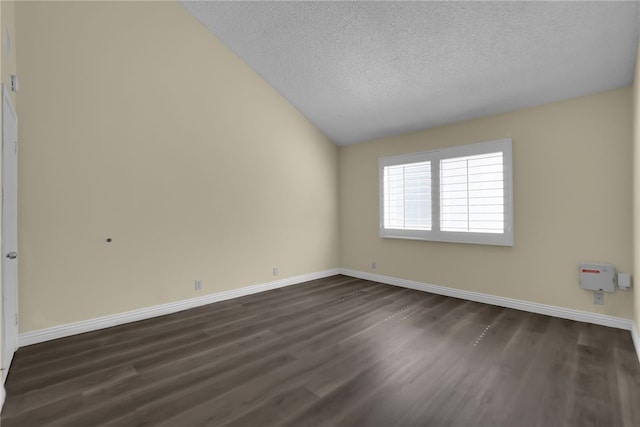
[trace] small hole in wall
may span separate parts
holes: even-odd
[[[107,243],[111,243],[112,242],[112,238],[107,238],[106,241]]]

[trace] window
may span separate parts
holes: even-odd
[[[487,244],[511,246],[513,241],[512,176],[512,144],[510,139],[506,139],[414,154],[386,157],[379,159],[380,197],[380,237],[417,239],[450,242]]]
[[[385,228],[396,229],[431,230],[431,163],[427,161],[408,164],[393,165],[384,168],[385,222]]]

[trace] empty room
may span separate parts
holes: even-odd
[[[2,85],[2,265],[0,422],[3,427],[58,426],[328,426],[640,426],[640,296],[634,280],[640,268],[640,1],[502,2],[196,1],[1,1],[0,6],[0,74]]]

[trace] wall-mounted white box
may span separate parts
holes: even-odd
[[[625,290],[630,288],[631,286],[631,277],[629,273],[618,273],[618,285],[620,289]]]
[[[614,292],[617,283],[615,267],[611,264],[582,263],[580,266],[580,285],[583,289],[597,291]]]

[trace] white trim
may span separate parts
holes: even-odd
[[[3,384],[1,385],[0,386],[0,411],[1,413],[5,400],[6,392]]]
[[[0,286],[2,298],[2,318],[3,322],[1,330],[2,376],[2,385],[5,382],[19,341],[18,312],[18,277],[17,260],[9,261],[8,252],[17,251],[17,236],[17,147],[18,117],[10,95],[10,91],[4,83],[2,83],[2,115],[1,150],[3,154],[1,161],[2,167],[2,189],[4,196],[2,202],[2,211],[0,228],[2,229],[1,248],[1,254],[7,254],[7,258],[3,257],[1,261],[3,268],[1,276],[3,281]]]
[[[634,323],[629,319],[621,318],[537,303],[435,285],[348,269],[337,268],[319,272],[307,274],[204,296],[87,320],[24,333],[19,335],[19,347],[25,346],[60,338],[169,314],[208,304],[319,279],[339,274],[422,291],[541,314],[621,329],[629,330],[640,362],[640,334]],[[0,384],[0,411],[5,397],[4,390]]]
[[[473,301],[551,316],[632,331],[633,324],[632,320],[628,319],[560,307],[480,293],[402,279],[343,268],[339,273],[349,276],[396,286],[418,290]],[[637,335],[634,339],[636,350],[640,350],[640,339]]]
[[[640,335],[635,323],[632,323],[631,332],[631,334],[634,345],[639,362],[640,362]]]
[[[52,327],[25,333],[19,335],[19,347],[30,345],[42,342],[110,327],[169,314],[204,305],[275,289],[339,274],[339,269],[333,269],[292,277],[278,280],[203,296],[135,310]]]

